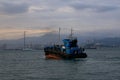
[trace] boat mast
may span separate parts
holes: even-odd
[[[71,27],[71,32],[69,37],[72,39],[73,35],[73,29]]]
[[[24,50],[26,47],[26,31],[24,31]]]
[[[60,34],[61,28],[59,28],[59,44],[60,42]]]

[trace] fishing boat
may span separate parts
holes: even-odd
[[[67,38],[62,40],[63,41],[63,45],[56,45],[46,46],[44,49],[46,59],[69,59],[82,58],[86,58],[87,56],[87,55],[84,51],[85,49],[78,46],[77,42],[78,42],[77,38],[72,36],[72,29],[71,32],[71,36]]]

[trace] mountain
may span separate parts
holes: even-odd
[[[57,43],[59,40],[59,35],[51,32],[52,33],[48,33],[42,36],[36,37],[26,37],[26,45],[28,46],[32,46],[36,47],[37,45],[37,47],[43,45],[47,45]],[[104,39],[92,37],[91,39],[89,36],[82,36],[78,34],[76,35],[78,39],[78,41],[79,43],[77,44],[86,44],[88,40],[92,42],[90,43],[93,43],[93,40],[94,40],[94,43],[99,43],[103,45],[110,46],[115,45],[116,46],[120,46],[120,38],[119,37],[117,38],[118,37],[113,38],[115,37],[110,38],[112,37],[108,38],[104,38]],[[10,40],[0,40],[0,48],[2,48],[6,46],[8,47],[6,48],[23,48],[24,42],[24,38],[20,38],[22,39],[18,39],[14,40],[16,39]],[[63,39],[68,35],[61,34],[61,42],[59,43],[62,43],[62,39]],[[94,39],[96,39],[95,41]]]
[[[38,46],[52,44],[56,43],[60,40],[57,39],[59,39],[57,34],[52,33],[48,33],[42,36],[34,37],[26,37],[25,43],[26,41],[26,46],[32,46],[30,45],[34,46]],[[21,39],[6,40],[0,40],[0,48],[1,48],[6,45],[8,49],[9,48],[23,48],[24,44],[24,38],[19,38]]]
[[[107,38],[101,39],[96,41],[96,43],[100,43],[105,46],[120,46],[120,37],[111,37],[113,38],[109,37],[111,38]]]

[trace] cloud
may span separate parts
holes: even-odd
[[[120,7],[116,6],[106,6],[102,5],[104,6],[96,6],[95,10],[98,12],[106,12],[116,10],[120,8]]]
[[[51,12],[55,10],[51,8],[50,8],[47,6],[31,6],[29,7],[29,11],[30,13],[34,12],[39,13],[40,12],[44,13],[47,12]]]
[[[105,5],[101,4],[96,5],[94,4],[90,4],[78,2],[79,3],[73,3],[69,5],[72,6],[74,9],[79,10],[91,10],[95,12],[106,12],[116,10],[120,8],[119,6],[111,5],[103,4]]]
[[[58,7],[57,12],[64,13],[73,13],[74,11],[74,9],[68,6],[66,6],[64,7],[59,8]]]
[[[29,8],[29,4],[25,3],[21,3],[11,2],[1,2],[0,5],[0,14],[8,14],[6,15],[13,14],[18,14],[27,12]]]
[[[17,39],[23,37],[24,31],[26,31],[27,38],[28,37],[35,36],[39,36],[44,34],[47,33],[55,31],[51,29],[44,29],[46,28],[40,29],[17,29],[3,28],[5,29],[0,29],[0,39]]]
[[[63,28],[67,28],[72,27],[76,29],[79,29],[80,32],[86,32],[100,30],[102,29],[103,30],[107,29],[108,30],[111,28],[119,29],[120,31],[119,27],[120,23],[119,24],[120,18],[120,11],[119,0],[51,0],[11,0],[0,0],[0,29],[6,27],[6,29],[10,28],[12,29],[16,28],[17,29],[34,29],[48,28],[57,30],[59,26],[60,27]],[[13,32],[15,31],[9,30]],[[68,29],[64,29],[66,30]],[[64,30],[63,32],[65,32]],[[17,14],[19,15],[16,15]]]

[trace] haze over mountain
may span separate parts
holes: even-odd
[[[106,35],[103,36],[99,34],[97,37],[97,34],[93,35],[87,34],[89,35],[75,34],[73,35],[76,36],[78,39],[78,44],[86,44],[89,40],[89,42],[93,42],[93,41],[108,45],[116,45],[116,44],[120,45],[120,37],[104,36]],[[36,37],[26,37],[26,44],[28,45],[32,45],[30,44],[35,45],[42,45],[55,44],[59,42],[59,35],[55,33],[54,33],[50,32],[52,33],[47,33],[44,35]],[[8,48],[23,47],[24,43],[24,38],[19,38],[21,39],[6,40],[0,40],[0,46],[4,45],[5,44],[6,44]],[[66,34],[61,34],[61,38],[60,43],[62,43],[62,39],[63,39],[69,36],[68,34],[64,35]]]

